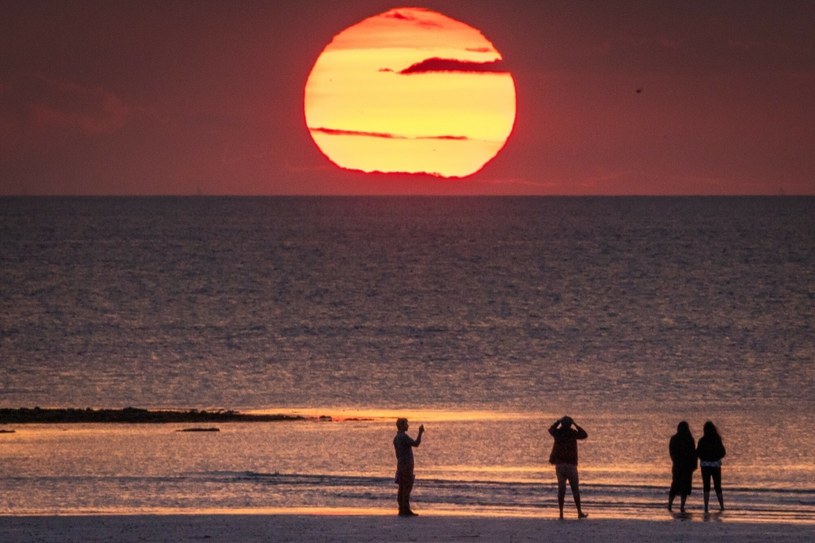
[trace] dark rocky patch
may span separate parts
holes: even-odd
[[[63,408],[47,409],[36,407],[32,408],[0,408],[0,424],[49,423],[197,423],[220,422],[265,422],[307,420],[304,416],[294,415],[272,414],[247,414],[229,410],[189,410],[183,411],[161,410],[151,410],[129,407],[122,409],[91,409]]]

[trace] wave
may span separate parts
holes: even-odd
[[[473,505],[485,507],[536,507],[554,500],[556,484],[552,482],[535,483],[488,480],[477,481],[419,477],[416,482],[425,502],[449,505]],[[393,491],[393,477],[379,476],[334,474],[312,474],[246,471],[213,471],[188,474],[189,477],[207,479],[224,484],[255,484],[271,487],[279,486],[294,489],[319,488],[326,492],[341,489],[345,491],[344,497],[359,499],[379,499],[381,493]],[[666,485],[584,484],[580,486],[586,502],[607,509],[660,509],[664,507],[668,489]],[[797,512],[815,515],[815,489],[776,489],[745,487],[734,487],[724,489],[729,501],[734,501],[742,511],[776,512],[798,506],[802,508]],[[362,489],[361,493],[347,493],[351,489]]]
[[[318,474],[269,472],[245,471],[208,471],[186,474],[190,476],[210,476],[248,480],[263,480],[290,483],[300,481],[305,482],[318,481],[330,484],[358,482],[368,484],[374,484],[380,482],[391,482],[393,478],[385,476],[352,475],[331,473]],[[556,482],[535,482],[482,479],[478,480],[437,477],[429,478],[417,477],[423,484],[446,485],[446,486],[501,487],[507,486],[532,489],[541,487],[552,488],[556,486]],[[581,483],[581,488],[609,492],[633,492],[638,493],[667,492],[668,485],[635,484]],[[760,487],[733,486],[725,488],[729,492],[774,495],[782,496],[791,494],[807,496],[815,496],[815,488],[798,488],[784,489]]]
[[[0,495],[7,495],[7,502],[0,501],[0,512],[7,514],[43,514],[58,507],[61,513],[95,510],[103,506],[126,512],[144,512],[156,509],[175,511],[214,509],[231,510],[310,507],[315,508],[387,509],[394,505],[396,489],[392,477],[383,475],[212,470],[183,473],[176,476],[88,476],[8,477],[0,481]],[[437,478],[424,479],[419,476],[414,493],[415,502],[427,510],[449,511],[491,515],[509,513],[514,515],[547,516],[557,509],[556,484],[548,482],[538,484],[488,480],[472,481]],[[782,521],[815,523],[815,502],[812,489],[781,490],[753,488],[725,488],[728,518],[750,521]],[[650,485],[600,485],[586,484],[581,486],[584,505],[599,518],[663,518],[667,513],[667,487]],[[701,508],[701,492],[696,491],[689,499],[690,511]],[[65,496],[65,500],[55,505],[54,496]],[[14,496],[20,497],[21,503],[15,505]]]

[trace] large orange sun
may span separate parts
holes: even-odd
[[[464,177],[477,172],[502,149],[513,128],[516,110],[514,78],[503,68],[501,54],[477,29],[433,11],[419,8],[397,8],[364,20],[337,34],[319,56],[306,82],[304,107],[307,127],[316,144],[331,161],[342,168],[367,172],[388,172],[425,173],[442,177]]]

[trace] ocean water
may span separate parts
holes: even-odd
[[[393,418],[401,414],[429,430],[417,457],[416,507],[426,510],[555,515],[554,477],[546,461],[551,443],[545,429],[557,417],[570,413],[590,434],[581,447],[581,476],[586,509],[598,515],[662,516],[671,475],[666,443],[680,420],[688,420],[697,438],[706,419],[718,423],[728,450],[723,476],[729,517],[815,522],[815,326],[815,198],[1,198],[0,203],[0,407],[87,407],[212,408],[333,415],[335,422],[222,424],[218,433],[182,433],[183,425],[17,425],[0,437],[0,514],[124,511],[263,511],[295,507],[393,509]],[[689,506],[700,510],[699,480]]]

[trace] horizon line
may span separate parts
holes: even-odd
[[[506,194],[484,193],[458,194],[443,194],[430,192],[402,193],[374,192],[376,193],[270,193],[266,194],[214,193],[160,193],[126,194],[110,193],[88,194],[67,193],[35,194],[16,193],[0,194],[0,199],[11,198],[333,198],[390,197],[401,198],[412,197],[455,198],[623,198],[784,198],[814,198],[815,193],[787,193],[783,194],[751,193],[736,193],[714,194],[696,193],[680,194],[654,194],[650,193],[636,194],[608,194],[604,193],[592,194],[559,193],[553,194]]]

